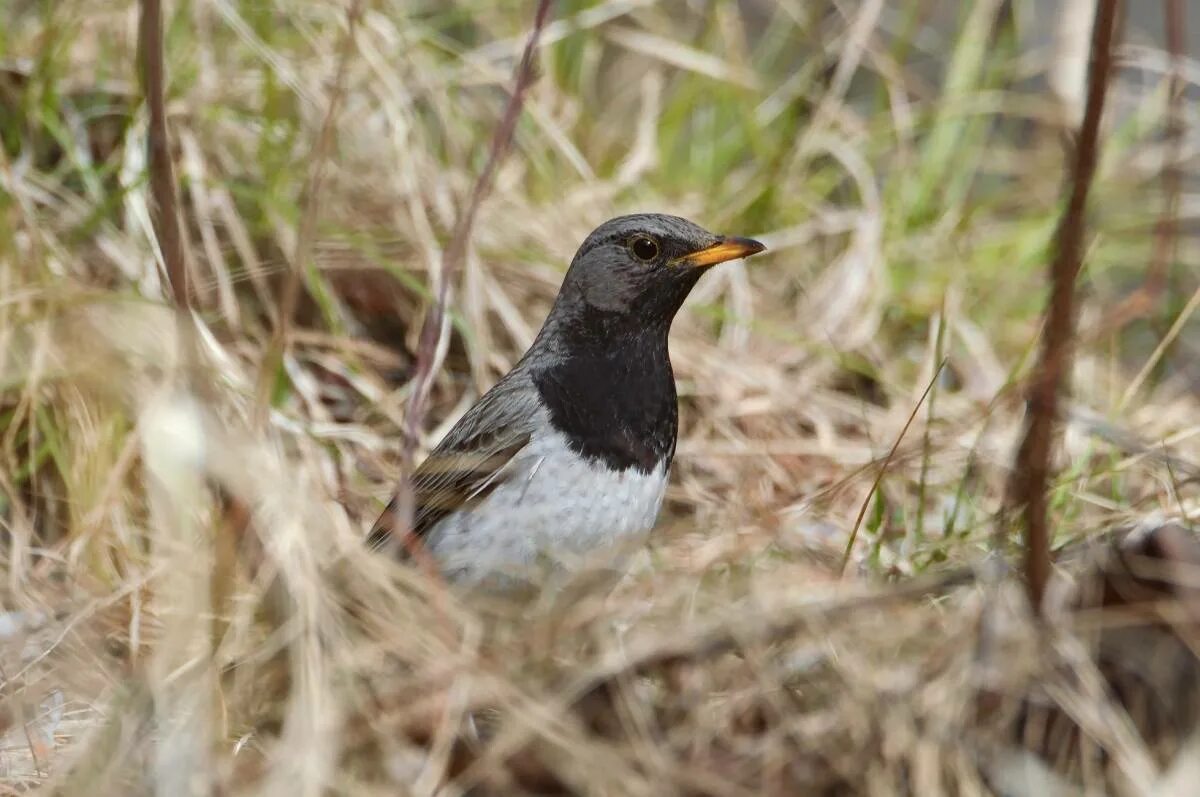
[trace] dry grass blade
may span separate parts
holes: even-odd
[[[844,574],[868,508],[891,462],[921,407],[930,395],[947,362],[944,358],[938,365],[920,398],[913,407],[905,423],[884,460],[879,464],[873,484],[862,502],[847,540],[840,564],[839,573]]]

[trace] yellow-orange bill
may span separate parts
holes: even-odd
[[[724,237],[718,243],[679,258],[676,262],[680,265],[694,267],[709,266],[732,260],[746,257],[763,251],[767,248],[760,242],[752,239],[739,237]]]

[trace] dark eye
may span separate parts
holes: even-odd
[[[659,254],[659,246],[657,242],[651,238],[644,236],[636,236],[630,242],[629,246],[634,255],[641,260],[646,261],[654,260]]]

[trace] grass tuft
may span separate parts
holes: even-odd
[[[1101,121],[1077,286],[1078,334],[1044,497],[1052,567],[1040,624],[1033,622],[1015,568],[1022,539],[1000,517],[1034,377],[1056,225],[1067,205],[1068,136],[1083,112],[1077,47],[1039,32],[1080,27],[1043,4],[560,1],[532,39],[533,4],[367,2],[166,4],[160,104],[139,85],[136,2],[11,3],[0,40],[0,788],[68,794],[525,793],[656,795],[1057,793],[1188,794],[1196,755],[1196,522],[1200,515],[1200,248],[1197,244],[1197,82],[1180,2],[1164,4],[1169,36],[1128,14]],[[361,543],[404,469],[406,428],[418,458],[530,344],[579,241],[603,219],[632,210],[662,210],[768,243],[768,254],[706,275],[672,332],[683,428],[661,527],[611,590],[576,584],[511,605],[449,593],[435,578],[368,553]],[[175,196],[181,267],[163,245],[164,188]],[[176,380],[182,305],[192,309],[189,381]],[[420,342],[431,306],[445,310],[436,353]],[[471,200],[485,168],[492,184],[486,203]],[[511,103],[514,74],[527,78],[521,103]]]

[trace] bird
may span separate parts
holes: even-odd
[[[553,305],[528,351],[460,419],[413,472],[407,488],[398,488],[366,539],[371,548],[406,558],[418,549],[448,582],[470,585],[503,583],[539,562],[571,571],[592,555],[645,539],[654,525],[663,502],[678,435],[677,391],[668,351],[668,334],[674,318],[701,275],[717,264],[754,255],[767,249],[759,240],[715,234],[684,218],[657,213],[616,216],[587,235],[568,267]]]

